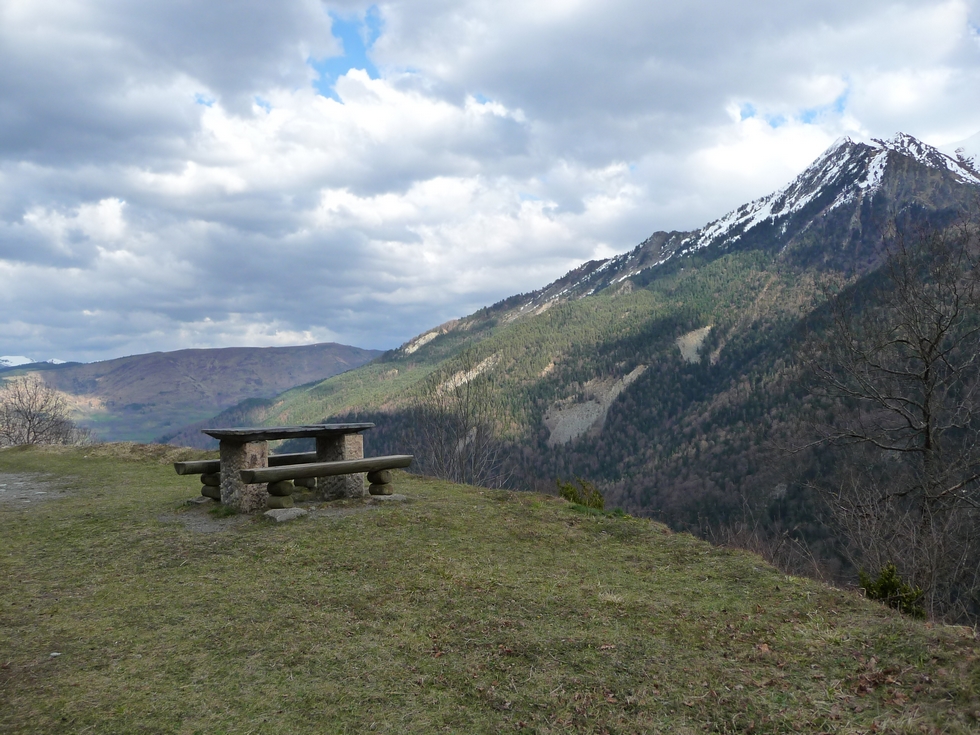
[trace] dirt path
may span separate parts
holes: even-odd
[[[201,533],[213,533],[227,531],[257,519],[262,514],[248,515],[215,516],[210,512],[219,506],[211,501],[205,502],[188,502],[187,506],[175,512],[158,515],[157,520],[166,523],[180,523],[190,531]],[[335,519],[370,511],[390,502],[405,502],[407,499],[400,495],[386,497],[383,501],[376,498],[357,500],[305,503],[298,503],[296,507],[306,509],[309,513],[308,518],[315,519],[324,518]]]
[[[26,508],[41,502],[65,497],[68,493],[66,489],[48,476],[41,474],[26,473],[22,474],[0,473],[0,507],[11,508]]]

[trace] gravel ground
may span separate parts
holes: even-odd
[[[41,502],[60,498],[66,496],[67,492],[65,488],[44,475],[38,474],[20,474],[0,473],[0,507],[11,508],[26,508]]]
[[[201,533],[214,533],[230,530],[262,515],[249,515],[215,516],[210,513],[219,506],[215,501],[209,500],[202,502],[196,498],[189,501],[185,507],[176,512],[157,516],[158,520],[165,523],[178,522],[185,526],[188,530]],[[307,518],[339,518],[369,511],[385,503],[394,503],[407,502],[408,498],[402,495],[394,495],[379,498],[373,497],[358,501],[336,501],[332,503],[297,503],[296,507],[304,508],[310,512]]]

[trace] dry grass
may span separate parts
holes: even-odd
[[[278,525],[257,517],[218,533],[196,533],[172,519],[198,487],[161,463],[169,450],[122,447],[0,451],[0,472],[45,472],[71,489],[67,496],[26,509],[0,506],[0,732],[82,733],[569,732],[899,732],[977,732],[980,713],[980,645],[972,630],[929,627],[852,594],[781,574],[751,554],[716,548],[643,519],[574,513],[564,501],[537,495],[475,489],[404,476],[397,483],[412,503]]]

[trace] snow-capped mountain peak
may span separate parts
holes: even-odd
[[[66,361],[55,358],[43,361],[38,361],[26,356],[0,356],[0,368],[9,368],[42,363],[56,365],[65,364]]]
[[[980,182],[980,173],[959,149],[955,158],[902,132],[890,138],[859,142],[845,136],[838,139],[790,183],[775,192],[745,204],[693,232],[657,232],[630,251],[606,260],[588,261],[537,292],[511,297],[492,308],[510,321],[541,313],[557,302],[588,297],[607,288],[616,293],[633,288],[631,279],[675,259],[709,248],[718,253],[739,248],[758,248],[780,252],[798,245],[817,253],[812,257],[850,259],[855,267],[866,267],[874,258],[878,219],[887,211],[912,203],[930,208],[960,207],[975,199]],[[972,139],[974,150],[980,151],[980,133]],[[861,265],[856,261],[856,248],[863,248]],[[935,186],[935,177],[944,179],[944,185]],[[883,209],[878,206],[878,196],[884,196]]]
[[[802,173],[785,187],[767,196],[744,205],[694,233],[684,242],[680,254],[692,252],[724,240],[736,242],[761,224],[775,225],[789,216],[800,212],[816,201],[822,203],[829,211],[857,198],[875,196],[881,185],[892,154],[908,157],[930,168],[947,171],[962,183],[980,185],[980,175],[960,162],[905,133],[897,133],[892,139],[872,139],[871,144],[857,143],[846,137],[839,138]]]
[[[921,142],[908,134],[897,133],[892,139],[886,140],[873,139],[873,143],[886,150],[894,151],[933,168],[945,168],[958,177],[971,183],[980,184],[980,175],[955,157],[947,155],[938,149]]]
[[[7,367],[14,367],[34,363],[35,361],[29,357],[21,356],[0,356],[0,368]]]
[[[980,131],[969,138],[940,148],[941,151],[958,162],[962,166],[968,169],[975,174],[980,175]]]

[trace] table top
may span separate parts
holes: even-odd
[[[346,423],[342,424],[320,424],[297,426],[231,428],[221,429],[207,429],[202,432],[221,441],[229,441],[239,443],[297,438],[314,438],[338,436],[360,432],[375,427],[374,423]]]

